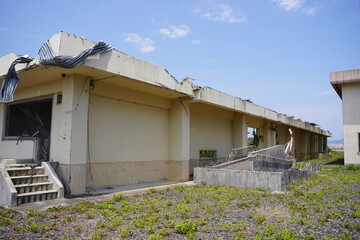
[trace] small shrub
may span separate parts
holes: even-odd
[[[95,230],[91,235],[91,239],[94,240],[100,240],[104,238],[104,230]]]
[[[25,210],[28,216],[31,217],[37,217],[41,218],[45,217],[45,213],[35,209],[27,209]]]
[[[165,237],[170,235],[170,229],[168,228],[163,228],[159,230],[158,233],[160,235]]]
[[[95,209],[91,209],[85,213],[85,217],[86,219],[90,219],[94,218],[95,215],[96,217],[97,213]]]
[[[150,188],[150,189],[146,191],[146,194],[150,195],[158,192],[158,190],[154,188]]]
[[[343,172],[344,170],[343,166],[335,166],[337,167],[333,167],[331,170],[331,171],[336,172]]]
[[[194,233],[197,229],[196,224],[188,220],[184,220],[176,224],[176,229],[179,234],[189,234]]]
[[[122,238],[127,238],[131,236],[133,232],[132,231],[132,226],[128,226],[124,227],[120,227],[119,230],[119,237]]]
[[[149,235],[149,240],[162,240],[163,239],[161,235],[159,234],[151,234],[153,235]]]
[[[114,195],[112,199],[116,202],[119,202],[125,199],[125,196],[122,194],[118,194]]]
[[[350,213],[350,216],[356,218],[360,218],[360,209],[358,209],[355,211]]]
[[[261,225],[262,224],[264,223],[267,217],[264,215],[257,215],[253,217],[255,218],[254,219],[256,223]]]
[[[0,209],[0,226],[7,226],[13,224],[13,220],[10,218],[11,214],[11,210],[9,209],[3,209],[5,210]]]
[[[34,233],[36,233],[40,232],[40,223],[34,222],[33,222],[27,227],[28,230]]]
[[[360,170],[360,166],[358,165],[351,164],[346,166],[346,170],[354,170],[352,171]]]

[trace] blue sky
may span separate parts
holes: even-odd
[[[331,131],[335,140],[343,137],[341,101],[329,83],[329,72],[360,68],[360,0],[207,0],[203,1],[187,0],[176,1],[164,0],[140,0],[66,1],[36,0],[30,1],[0,0],[1,5],[0,26],[0,56],[13,52],[29,55],[34,58],[42,44],[54,34],[61,30],[81,36],[93,41],[104,40],[120,51],[167,69],[176,79],[180,80],[187,76],[195,79],[194,84],[202,86],[208,86],[244,99],[250,99],[257,104],[291,116],[319,124],[322,128]]]

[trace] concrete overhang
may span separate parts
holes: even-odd
[[[172,99],[190,97],[193,95],[193,86],[187,81],[179,83],[170,75],[166,69],[135,58],[115,50],[110,51],[92,56],[87,59],[84,64],[72,69],[67,69],[50,66],[46,66],[40,65],[37,57],[31,62],[27,64],[19,64],[15,66],[20,79],[18,89],[32,86],[51,81],[60,79],[65,75],[80,75],[90,77],[95,83],[100,81],[115,86],[122,87],[148,93],[159,96]],[[85,39],[65,32],[59,32],[48,41],[56,55],[75,55],[88,48],[94,45],[94,42]],[[11,63],[20,55],[13,53],[0,57],[0,80],[2,81]]]
[[[37,58],[27,64],[19,64],[15,67],[20,78],[18,89],[24,88],[41,84],[47,82],[58,80],[67,75],[80,75],[91,78],[95,84],[101,82],[120,87],[126,88],[159,96],[170,99],[179,99],[185,101],[190,101],[201,102],[226,109],[290,126],[302,129],[319,134],[330,137],[331,133],[309,124],[255,104],[249,101],[232,96],[208,87],[200,87],[192,85],[191,81],[185,79],[179,83],[171,76],[167,70],[153,64],[140,60],[116,50],[112,50],[87,58],[84,64],[72,69],[67,69],[49,66],[40,65]],[[49,43],[55,55],[66,55],[70,56],[79,54],[80,52],[93,46],[94,42],[90,41],[78,36],[64,32],[59,32],[49,39]],[[12,53],[0,58],[0,80],[2,81],[11,64],[19,55]],[[351,73],[356,76],[354,79],[359,79],[360,72]],[[347,79],[351,79],[350,77],[343,77],[342,80]]]
[[[195,98],[191,101],[196,102],[201,102],[234,111],[243,114],[259,118],[265,119],[272,122],[279,123],[312,132],[329,137],[333,135],[328,131],[324,130],[311,124],[294,118],[267,108],[262,107],[251,102],[250,101],[241,99],[208,87],[204,87],[195,93]]]
[[[355,83],[360,82],[360,69],[355,69],[353,70],[341,71],[335,72],[331,72],[330,75],[330,82],[335,90],[338,94],[341,99],[342,97],[342,85],[344,84]]]

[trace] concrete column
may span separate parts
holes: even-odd
[[[170,125],[169,148],[169,179],[175,181],[185,181],[189,179],[189,170],[190,148],[190,105],[184,102],[177,100],[173,100],[170,112]]]
[[[80,194],[85,193],[86,181],[87,144],[88,105],[89,97],[89,81],[84,77],[73,75],[63,79],[62,103],[61,118],[61,135],[63,139],[60,144],[60,177],[65,186],[65,190],[67,194]]]
[[[269,147],[269,134],[270,136],[269,131],[268,124],[265,120],[263,126],[261,129],[261,134],[263,137],[263,141],[262,148],[266,148]]]
[[[277,145],[276,144],[276,134],[274,130],[271,130],[274,128],[274,124],[273,124],[269,122],[265,121],[264,123],[263,132],[263,147],[266,148]]]
[[[308,156],[308,133],[306,131],[300,130],[300,141],[298,154],[299,158],[298,160],[302,160],[303,159],[307,156]]]
[[[234,117],[232,131],[233,129],[232,136],[233,148],[238,148],[247,146],[247,129],[246,116],[236,113],[235,113]]]
[[[323,136],[319,135],[318,138],[318,147],[319,153],[323,153],[324,152],[323,145]]]
[[[306,133],[307,147],[307,155],[310,156],[311,154],[311,133],[307,132]]]
[[[323,148],[324,152],[327,151],[328,151],[327,137],[325,136],[323,136],[323,142],[324,150]]]
[[[311,158],[317,158],[318,156],[318,143],[317,134],[313,133],[311,133],[310,136],[310,152]]]
[[[279,139],[279,144],[281,145],[285,145],[289,140],[290,142],[290,135],[288,129],[290,129],[286,126],[282,125],[278,124],[280,125],[277,125],[277,131]]]

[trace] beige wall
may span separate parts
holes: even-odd
[[[199,159],[199,150],[217,150],[217,157],[228,157],[228,156],[232,149],[232,127],[233,113],[229,111],[202,104],[196,104],[191,104],[190,139],[190,159]]]
[[[146,101],[152,97],[136,92],[130,90],[122,89],[110,86],[101,86],[101,92],[97,90],[98,84],[90,96],[89,112],[90,124],[90,148],[91,158],[93,163],[108,162],[150,161],[168,160],[169,134],[169,110],[155,105],[151,105],[151,101]],[[125,91],[133,97],[131,99],[121,93]],[[111,96],[113,91],[120,97]],[[102,95],[93,95],[95,94],[104,94]]]
[[[91,92],[89,106],[90,136],[90,151],[92,167],[91,168],[95,185],[99,186],[132,184],[140,182],[153,181],[167,178],[168,174],[167,170],[169,157],[169,115],[170,103],[168,100],[146,94],[112,86],[100,83],[97,83],[95,87]],[[87,184],[90,188],[92,184],[88,175]]]

